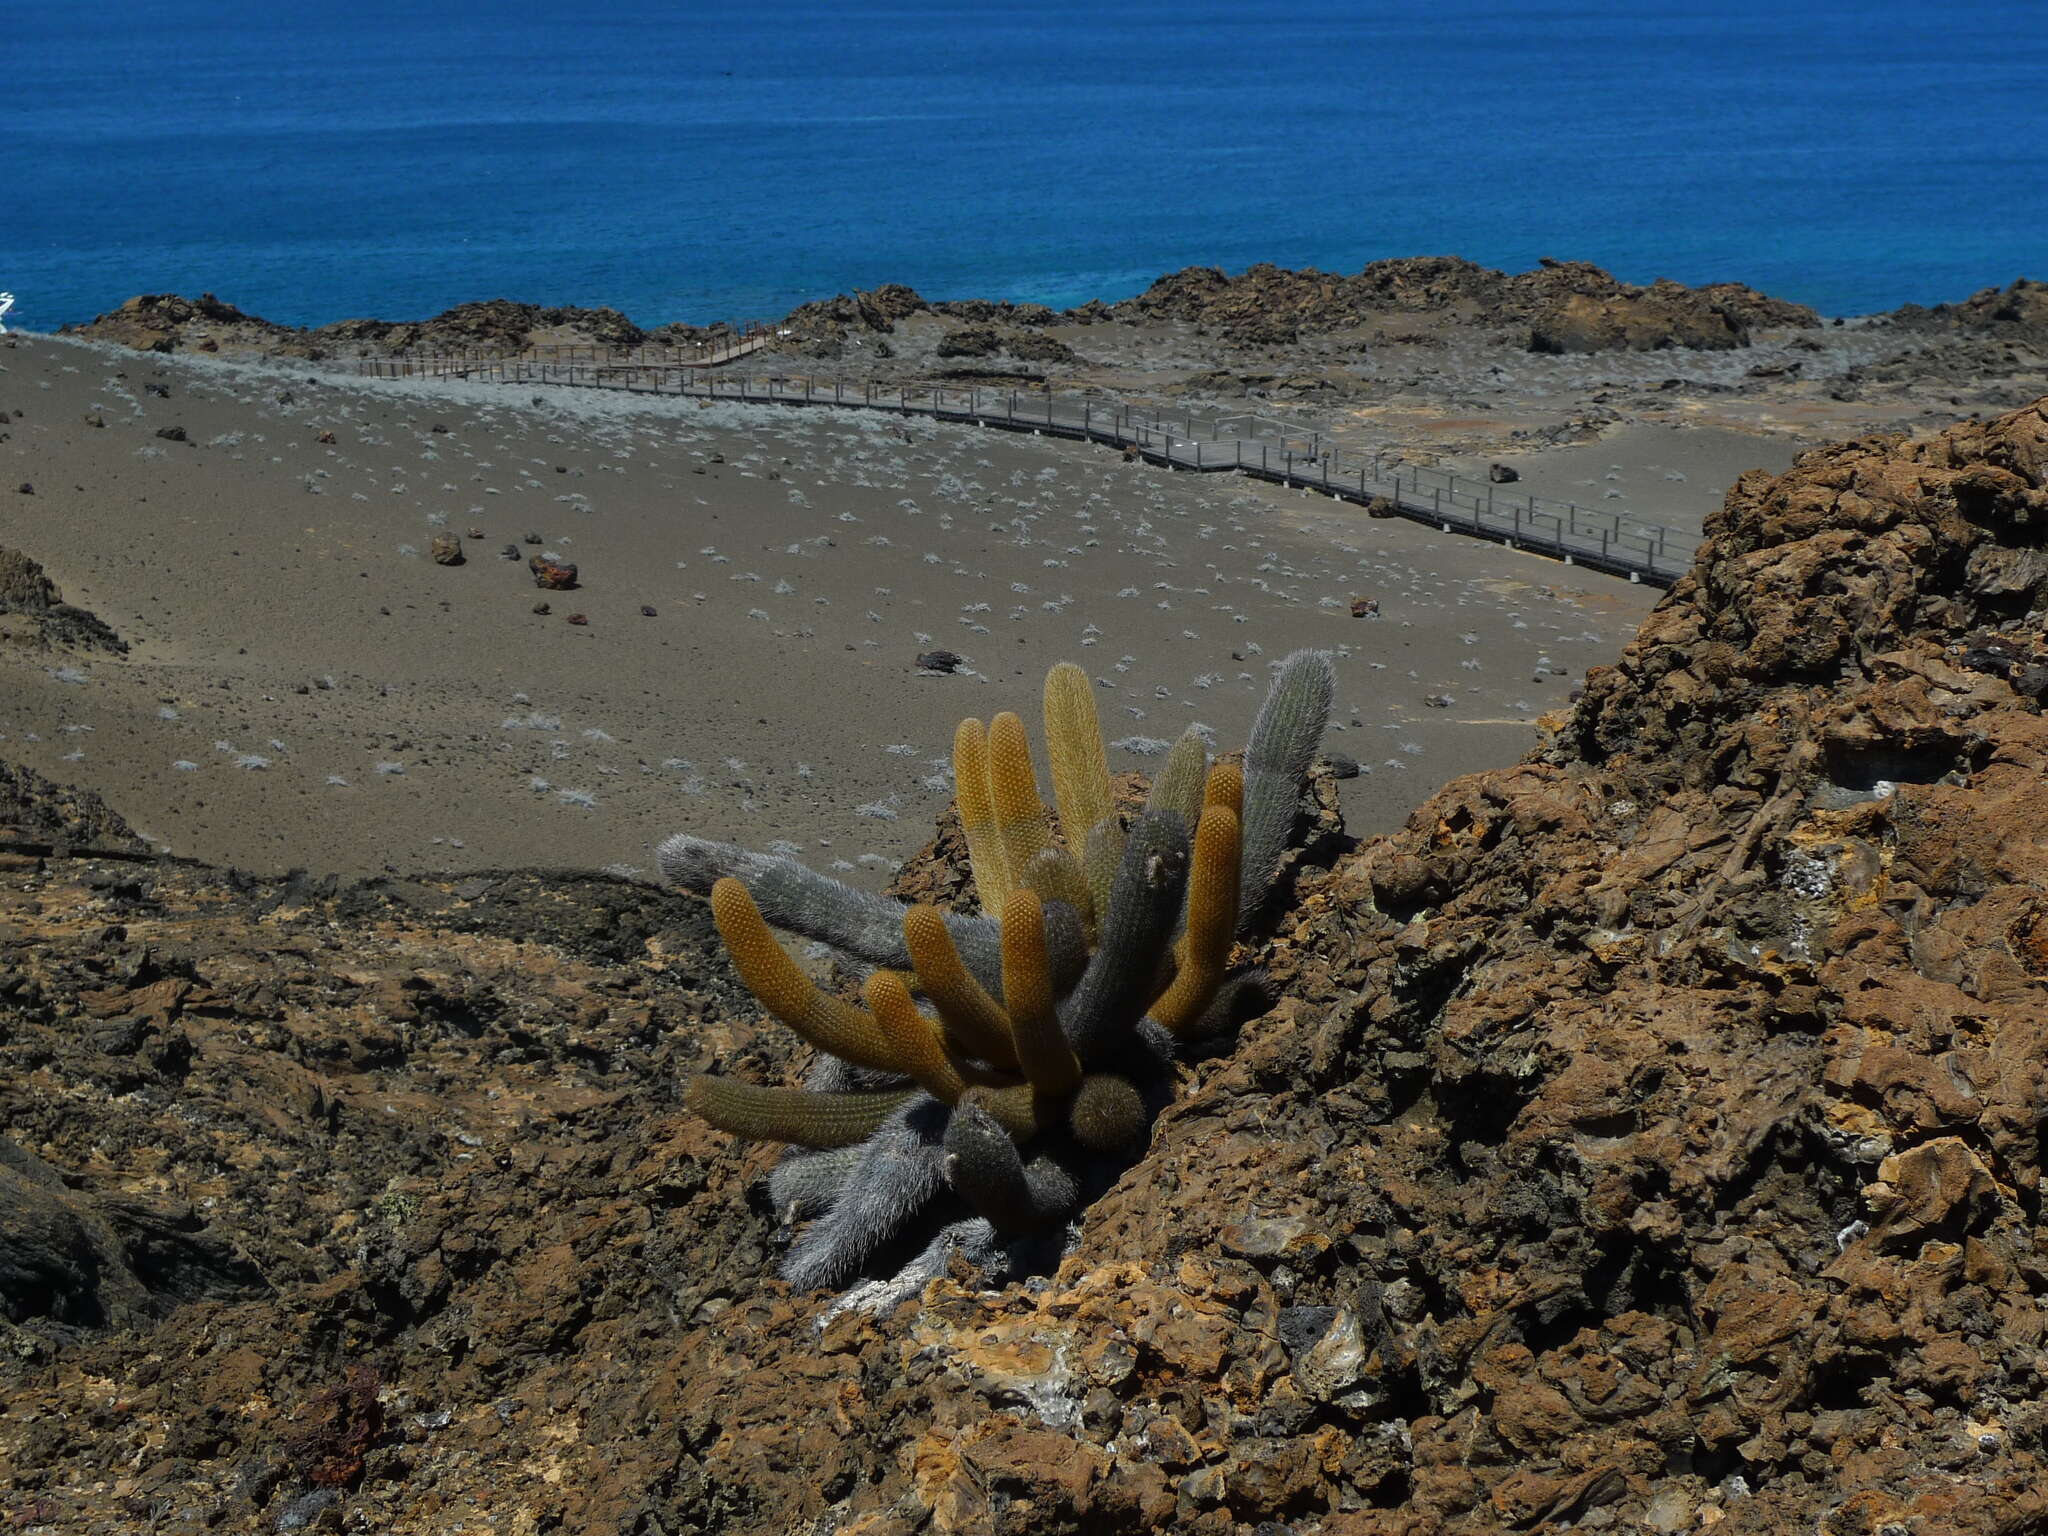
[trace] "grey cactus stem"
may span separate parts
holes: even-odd
[[[907,1224],[925,1209],[944,1184],[943,1154],[939,1141],[947,1115],[943,1106],[921,1094],[890,1117],[865,1143],[830,1212],[818,1220],[792,1246],[781,1269],[790,1284],[803,1289],[841,1285],[857,1273],[869,1257],[899,1236]]]
[[[1255,918],[1267,900],[1299,812],[1302,789],[1326,727],[1334,686],[1334,677],[1328,652],[1301,650],[1286,657],[1256,719],[1246,752],[1239,911],[1240,931]]]
[[[1013,1139],[989,1114],[973,1102],[955,1107],[945,1135],[945,1170],[949,1184],[1000,1232],[1019,1233],[1041,1230],[1072,1213],[1078,1199],[1078,1190],[1070,1175],[1052,1158],[1036,1158],[1027,1166]]]
[[[1178,916],[1188,868],[1189,842],[1185,824],[1175,813],[1146,813],[1131,829],[1095,954],[1060,1012],[1062,1025],[1077,1054],[1085,1064],[1130,1034],[1144,1016],[1147,989],[1155,980],[1159,963]]]
[[[769,925],[829,944],[867,965],[906,971],[912,967],[901,929],[903,905],[827,878],[790,859],[755,853],[740,847],[683,834],[669,838],[657,849],[657,864],[666,879],[684,889],[706,895],[720,877],[739,878]],[[948,913],[944,920],[965,965],[981,984],[992,991],[1000,987],[1000,938],[995,922]]]

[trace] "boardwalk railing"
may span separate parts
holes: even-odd
[[[778,374],[747,376],[710,372],[710,360],[670,361],[656,350],[625,353],[580,346],[496,357],[460,353],[359,359],[343,363],[364,375],[383,378],[436,378],[591,387],[746,404],[849,407],[1097,442],[1170,469],[1200,472],[1231,471],[1364,506],[1373,515],[1398,517],[1668,588],[1691,563],[1698,537],[1613,512],[1537,496],[1505,494],[1501,485],[1403,461],[1397,453],[1342,449],[1314,430],[1262,417],[1230,416],[1212,424],[1193,413],[1171,415],[1099,394],[834,379]],[[755,351],[776,337],[755,332],[733,343]],[[733,350],[721,362],[747,355]]]

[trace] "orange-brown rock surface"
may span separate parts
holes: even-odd
[[[0,1342],[0,1514],[22,1529],[960,1533],[1198,1532],[1198,1536],[1385,1536],[1547,1530],[2016,1534],[2048,1523],[2048,1256],[2041,1251],[2043,1120],[2048,1107],[2047,403],[1925,440],[1846,443],[1735,487],[1695,566],[1530,760],[1446,785],[1402,830],[1308,874],[1263,955],[1283,998],[1160,1119],[1149,1154],[1091,1211],[1058,1273],[993,1292],[959,1272],[884,1315],[839,1311],[770,1277],[779,1234],[760,1187],[771,1153],[730,1143],[681,1112],[677,1075],[714,1057],[772,1077],[794,1066],[730,981],[699,903],[626,882],[513,873],[464,880],[260,881],[169,862],[0,854],[0,1168],[39,1192],[22,1252],[74,1232],[72,1269],[9,1287]]]

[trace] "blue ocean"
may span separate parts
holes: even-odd
[[[9,7],[0,23],[0,286],[18,296],[12,321],[39,330],[87,318],[140,291],[214,292],[262,316],[300,324],[352,316],[415,317],[486,296],[618,307],[644,323],[766,317],[829,293],[896,280],[936,298],[982,296],[1065,304],[1126,296],[1181,265],[1268,262],[1350,271],[1378,257],[1451,252],[1518,271],[1546,255],[1594,260],[1632,281],[1739,279],[1838,314],[1951,298],[2048,271],[2048,17],[2039,0],[1451,0],[1225,6],[1202,0],[1031,3],[541,4],[511,0],[380,0],[344,5],[45,1]]]

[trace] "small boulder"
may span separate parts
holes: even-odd
[[[576,588],[578,568],[574,563],[554,559],[544,556],[536,556],[529,559],[528,565],[538,587],[550,590],[570,590]]]
[[[519,547],[515,544],[508,543],[501,548],[501,557],[509,561],[517,561],[521,558]]]
[[[551,612],[551,605],[545,600],[534,603],[531,612],[539,616],[548,616]]]
[[[1498,463],[1489,465],[1488,478],[1490,482],[1498,484],[1513,483],[1520,480],[1520,473],[1514,467]]]
[[[943,675],[954,673],[961,665],[963,659],[956,653],[941,649],[918,654],[916,658],[916,666],[924,672]]]
[[[175,442],[188,442],[187,432],[180,425],[156,429],[155,436],[160,439]]]
[[[652,618],[657,616],[657,611],[653,606],[642,604],[640,610],[642,616]]]
[[[581,613],[576,613],[568,616],[566,622],[572,625],[581,626],[587,626],[588,622],[587,616]]]
[[[1350,612],[1352,617],[1357,618],[1377,617],[1379,613],[1379,604],[1377,598],[1355,597],[1350,602]]]
[[[436,564],[447,566],[462,565],[465,561],[460,539],[448,534],[435,534],[430,541],[430,554]]]

